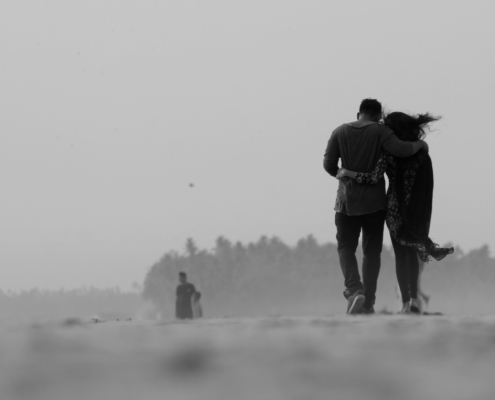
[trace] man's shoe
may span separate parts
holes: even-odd
[[[367,308],[363,306],[362,309],[361,313],[363,314],[370,315],[375,313],[374,307],[372,306],[371,306],[368,308]]]
[[[422,314],[421,309],[421,307],[419,301],[416,299],[412,299],[410,303],[410,312],[413,314]]]
[[[362,309],[362,307],[365,301],[365,297],[362,290],[357,290],[353,295],[349,296],[348,301],[347,315],[352,315],[361,313]]]
[[[399,314],[411,314],[410,303],[411,302],[405,302],[407,303],[403,303],[403,307]]]

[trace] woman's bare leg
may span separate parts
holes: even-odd
[[[430,296],[429,296],[422,291],[421,286],[421,276],[423,272],[425,263],[418,257],[419,265],[418,283],[417,286],[418,297],[424,302],[426,306],[428,305],[430,298]]]

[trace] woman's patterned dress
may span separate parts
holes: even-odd
[[[397,237],[397,233],[402,223],[402,218],[399,211],[399,206],[397,194],[396,184],[398,177],[396,175],[396,158],[387,152],[381,151],[378,161],[374,169],[371,173],[357,173],[356,182],[364,184],[375,184],[383,178],[385,172],[389,179],[389,186],[387,192],[387,199],[386,222],[389,230],[393,238],[399,243],[406,246],[415,247],[420,259],[426,262],[430,260],[431,253],[424,243],[409,243]],[[404,188],[406,207],[409,203],[416,176],[416,168],[413,166],[405,168],[404,176],[400,178],[404,180]]]

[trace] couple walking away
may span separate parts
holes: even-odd
[[[335,210],[339,258],[345,281],[344,295],[348,301],[347,314],[373,314],[380,268],[385,220],[390,232],[396,260],[396,272],[403,303],[402,313],[420,313],[421,309],[418,297],[419,260],[427,262],[432,258],[440,260],[453,252],[453,248],[441,248],[429,238],[433,193],[433,171],[427,143],[423,141],[427,125],[440,119],[427,113],[411,116],[401,112],[391,112],[383,118],[381,103],[374,99],[364,99],[360,105],[357,121],[341,125],[332,132],[324,157],[324,169],[339,180]],[[363,253],[362,282],[355,255],[361,231]],[[389,180],[388,190],[385,194],[385,172]],[[340,158],[342,168],[337,167]]]

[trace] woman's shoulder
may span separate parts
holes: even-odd
[[[412,156],[405,159],[406,163],[407,166],[413,169],[416,169],[426,161],[426,162],[431,161],[429,154],[425,149],[422,149]]]

